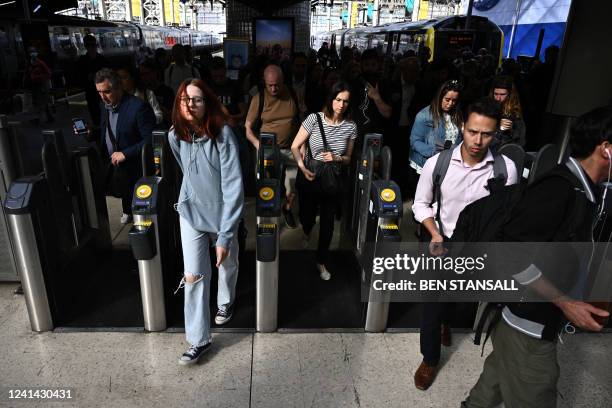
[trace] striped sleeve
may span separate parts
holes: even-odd
[[[311,135],[315,125],[317,124],[316,116],[316,113],[311,113],[313,114],[308,115],[306,119],[303,121],[302,125],[309,135]]]

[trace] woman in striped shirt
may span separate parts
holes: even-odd
[[[351,95],[348,85],[344,82],[337,82],[333,87],[327,98],[323,111],[309,115],[302,124],[294,140],[291,149],[300,170],[296,181],[300,211],[299,216],[304,234],[304,244],[308,244],[309,238],[316,221],[317,209],[319,209],[320,221],[320,228],[317,252],[316,263],[320,276],[323,280],[329,280],[331,276],[326,267],[334,226],[334,214],[337,207],[337,201],[342,198],[340,192],[331,195],[322,191],[314,170],[324,162],[336,162],[346,166],[349,165],[357,132],[356,124],[348,118],[348,107]],[[325,148],[319,124],[320,119],[327,143],[328,150]]]

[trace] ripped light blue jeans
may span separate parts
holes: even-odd
[[[184,310],[186,339],[192,346],[201,346],[209,343],[212,339],[210,332],[211,321],[210,304],[210,287],[212,270],[209,249],[215,242],[217,238],[216,234],[212,233],[197,231],[183,218],[179,216],[184,264],[184,275],[194,275],[199,278],[193,283],[184,282]],[[228,256],[219,268],[217,303],[219,309],[225,310],[232,305],[235,299],[235,290],[238,273],[238,240],[236,234],[230,245]]]

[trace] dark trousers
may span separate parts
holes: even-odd
[[[320,221],[320,225],[319,236],[316,259],[318,264],[326,264],[329,257],[329,248],[332,239],[334,228],[334,217],[340,196],[327,195],[320,191],[317,180],[311,182],[305,179],[300,170],[298,174],[296,182],[298,191],[299,213],[299,219],[305,234],[309,236],[316,222],[317,211],[319,213]]]
[[[439,362],[441,351],[441,324],[448,324],[452,304],[437,302],[435,303],[421,303],[421,310],[420,339],[420,349],[426,364],[430,366],[436,366]]]

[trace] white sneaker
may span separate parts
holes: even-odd
[[[132,222],[133,216],[129,214],[127,214],[123,213],[120,219],[120,223],[124,225],[129,223]]]
[[[327,281],[331,278],[331,274],[329,272],[326,268],[325,265],[317,263],[317,268],[319,271],[321,279]]]

